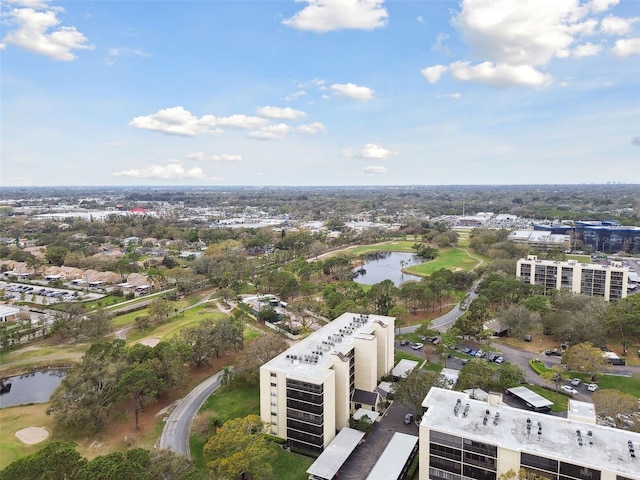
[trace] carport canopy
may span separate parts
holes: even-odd
[[[507,389],[509,393],[519,398],[528,404],[530,404],[535,410],[546,407],[550,407],[553,403],[540,395],[525,387],[521,386]]]
[[[366,433],[348,427],[344,427],[309,468],[306,473],[310,475],[309,479],[318,480],[332,480],[344,463],[359,444]]]

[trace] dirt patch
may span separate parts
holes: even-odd
[[[50,434],[49,430],[43,427],[28,427],[17,431],[15,435],[21,442],[27,445],[32,445],[37,444],[43,441],[48,438]]]
[[[148,338],[140,340],[138,343],[144,345],[151,347],[155,347],[159,342],[160,344],[160,339],[156,337],[152,338]]]

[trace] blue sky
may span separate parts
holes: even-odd
[[[314,0],[284,1],[85,1],[6,0],[1,4],[0,63],[1,72],[0,186],[105,185],[383,185],[640,183],[640,2],[633,0],[475,0],[453,1]]]

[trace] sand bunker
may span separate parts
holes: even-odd
[[[160,341],[160,339],[158,338],[146,338],[148,339],[143,339],[139,341],[140,344],[145,345],[151,347],[155,347]]]
[[[16,432],[15,435],[22,443],[29,445],[37,444],[43,441],[49,437],[50,433],[46,428],[42,427],[27,427]]]

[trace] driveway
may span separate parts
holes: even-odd
[[[395,432],[399,432],[417,436],[419,435],[419,427],[414,423],[407,425],[404,424],[404,418],[405,414],[411,412],[408,408],[396,402],[394,402],[389,408],[382,419],[375,423],[373,430],[366,436],[364,442],[358,446],[340,470],[339,475],[340,480],[361,480],[366,478],[383,452]]]
[[[209,396],[221,386],[221,378],[224,372],[218,372],[204,381],[196,387],[184,398],[180,402],[167,419],[159,443],[161,449],[168,449],[191,458],[189,446],[189,435],[192,422],[194,417],[199,409]]]

